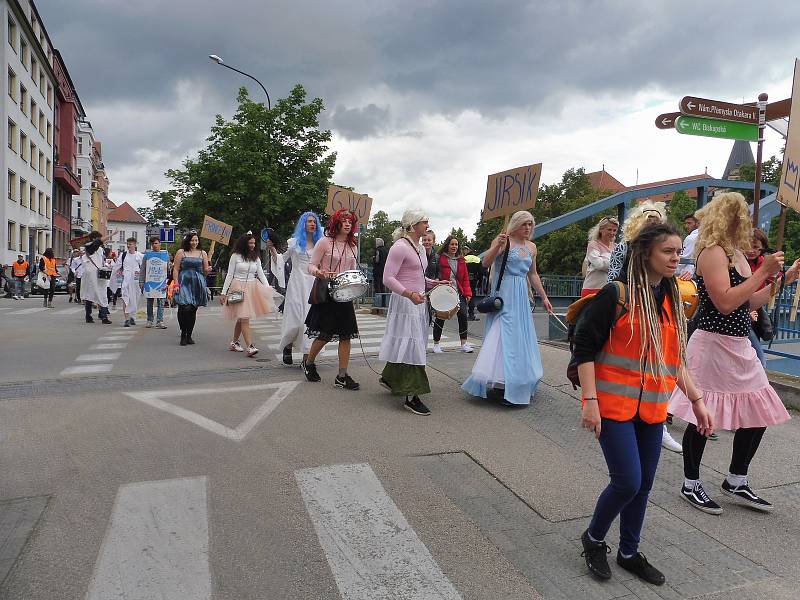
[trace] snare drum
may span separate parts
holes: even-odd
[[[440,319],[449,319],[458,313],[460,302],[458,293],[451,285],[441,284],[434,287],[429,293],[429,301],[436,317]]]
[[[687,319],[691,319],[694,315],[699,305],[699,296],[696,284],[694,280],[689,280],[677,279],[678,286],[684,311]]]
[[[333,300],[337,302],[349,302],[359,298],[368,292],[369,285],[366,276],[360,270],[348,270],[336,275],[330,282],[330,294]]]

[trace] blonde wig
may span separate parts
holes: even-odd
[[[510,218],[506,232],[509,235],[525,223],[529,221],[535,226],[535,220],[533,216],[530,212],[526,211],[517,211]]]
[[[736,249],[744,251],[751,249],[752,231],[752,224],[747,204],[742,194],[735,192],[726,192],[716,196],[706,205],[695,213],[700,222],[699,234],[695,246],[695,256],[699,255],[702,250],[716,245],[720,246],[732,262]]]
[[[401,221],[401,227],[399,227],[394,231],[392,236],[394,241],[396,241],[402,237],[408,232],[409,232],[414,225],[423,221],[427,221],[428,217],[426,213],[420,210],[411,209],[404,212]]]
[[[648,223],[648,217],[654,214],[658,215],[661,223],[666,222],[666,206],[664,202],[653,202],[648,200],[632,208],[625,220],[623,227],[623,239],[628,242],[635,238],[644,225]]]
[[[643,227],[635,238],[628,243],[631,251],[627,273],[627,280],[630,312],[634,318],[630,320],[631,336],[628,344],[638,343],[640,347],[640,364],[643,372],[646,366],[654,377],[664,376],[664,366],[661,358],[664,354],[661,341],[661,312],[651,288],[648,267],[648,260],[656,244],[668,237],[674,236],[680,238],[678,231],[671,224],[661,223]],[[681,296],[675,276],[668,279],[668,297],[677,330],[680,364],[685,366],[685,351],[688,339],[687,330],[687,322]],[[640,324],[640,340],[633,340],[635,318]]]
[[[609,224],[613,224],[619,227],[619,223],[617,218],[612,216],[605,216],[600,219],[600,221],[591,228],[588,233],[588,242],[596,241],[600,239],[600,229],[605,226]]]

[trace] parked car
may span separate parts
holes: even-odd
[[[58,267],[57,270],[59,274],[57,278],[54,293],[59,294],[67,294],[67,283],[68,267],[64,265]],[[37,285],[34,280],[31,285],[31,295],[43,294],[44,290]]]

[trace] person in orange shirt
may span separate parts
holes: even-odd
[[[58,274],[54,253],[52,248],[47,248],[40,259],[38,266],[38,270],[45,273],[48,276],[49,288],[44,291],[44,308],[54,308],[52,303]]]
[[[25,260],[24,255],[20,253],[18,256],[17,261],[12,264],[12,274],[15,291],[13,298],[17,300],[22,300],[24,297],[24,284],[29,272],[29,264],[27,260]]]
[[[648,499],[660,457],[662,435],[669,398],[677,385],[690,400],[699,435],[709,435],[714,426],[703,401],[703,395],[695,386],[686,367],[686,321],[675,276],[683,241],[671,224],[648,224],[629,242],[630,256],[626,272],[619,275],[627,301],[615,282],[607,284],[583,310],[576,326],[574,351],[582,390],[582,425],[598,438],[612,480],[599,497],[591,522],[582,536],[583,554],[590,572],[601,580],[610,578],[605,537],[617,515],[620,521],[620,543],[616,560],[619,565],[651,584],[662,585],[666,578],[638,550]]]

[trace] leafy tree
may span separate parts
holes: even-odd
[[[762,168],[761,179],[762,183],[768,183],[777,187],[780,179],[780,174],[782,166],[782,160],[773,155],[770,159],[762,162]],[[750,165],[742,165],[739,169],[739,175],[741,180],[746,181],[755,181],[755,164]],[[741,190],[748,203],[752,203],[753,198],[753,194],[752,190]]]
[[[697,201],[689,196],[689,195],[684,189],[674,193],[667,206],[667,211],[668,221],[675,225],[685,236],[686,233],[683,222],[685,216],[693,213],[697,210]]]
[[[153,206],[137,209],[140,214],[147,220],[150,227],[159,226],[165,221],[172,223],[176,222],[176,217],[175,213],[178,205],[178,201],[175,190],[164,191],[150,190],[147,193],[153,204]]]
[[[375,249],[375,238],[382,238],[387,248],[392,244],[392,235],[395,229],[401,225],[400,221],[396,220],[390,220],[386,212],[382,211],[377,211],[370,220],[361,242],[362,262],[371,265]]]
[[[264,104],[250,100],[246,88],[239,88],[238,108],[230,122],[218,115],[207,139],[208,145],[194,158],[186,158],[181,169],[173,169],[165,172],[173,187],[167,191],[151,191],[150,196],[156,202],[152,213],[170,217],[178,226],[199,228],[206,214],[234,226],[232,240],[248,230],[257,231],[268,224],[284,237],[291,232],[299,215],[306,210],[322,211],[326,203],[326,189],[331,179],[336,155],[328,152],[331,132],[319,129],[319,117],[324,105],[318,97],[308,102],[305,88],[297,84],[286,98],[280,99],[270,111]]]

